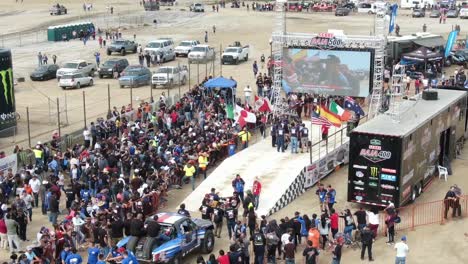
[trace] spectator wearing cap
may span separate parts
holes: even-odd
[[[27,251],[25,253],[26,256],[28,261],[29,261],[29,264],[41,264],[42,262],[42,260],[37,256],[36,255],[33,250],[33,246],[27,246]]]
[[[29,180],[29,184],[32,190],[33,195],[34,199],[34,206],[37,208],[39,205],[39,193],[41,185],[41,182],[36,174],[33,174],[32,177],[33,178]]]
[[[396,257],[395,264],[405,264],[406,262],[406,257],[409,251],[409,248],[407,244],[407,238],[406,236],[402,236],[401,241],[395,244],[394,248],[396,251]]]
[[[192,190],[196,189],[195,188],[195,182],[194,175],[196,171],[196,169],[194,165],[193,167],[194,161],[190,160],[184,167],[185,176],[183,178],[184,181],[188,179],[190,180],[192,186]]]

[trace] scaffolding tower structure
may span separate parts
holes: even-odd
[[[399,124],[402,112],[400,108],[400,104],[401,104],[403,99],[402,96],[403,92],[405,89],[404,84],[405,72],[406,66],[398,64],[393,67],[392,78],[392,86],[388,88],[389,90],[389,110],[387,113],[391,115],[394,122]]]
[[[281,97],[282,83],[282,69],[283,47],[283,39],[273,39],[272,37],[270,44],[272,47],[272,59],[274,63],[273,70],[273,84],[271,94],[271,100],[273,103],[273,117],[275,118],[283,115],[287,110],[287,105],[285,106]],[[286,15],[284,2],[276,1],[275,7],[276,15],[274,27],[273,31],[273,35],[284,36],[286,33]]]
[[[382,40],[382,45],[375,49],[374,71],[372,92],[370,98],[368,114],[368,119],[372,119],[374,117],[379,114],[382,108],[383,96],[383,75],[385,63],[385,50],[388,31],[388,21],[386,18],[385,14],[381,12],[377,12],[375,15],[374,36]]]

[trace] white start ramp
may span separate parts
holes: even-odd
[[[288,204],[321,178],[326,176],[334,170],[337,164],[343,163],[348,154],[342,152],[347,149],[348,138],[344,130],[333,135],[338,129],[331,127],[329,133],[328,150],[324,143],[313,146],[312,153],[313,164],[310,163],[310,153],[303,153],[295,154],[291,154],[291,143],[285,153],[279,152],[271,146],[271,136],[226,159],[183,201],[188,211],[197,211],[205,195],[210,192],[211,188],[215,188],[221,197],[227,197],[232,196],[233,192],[232,182],[238,173],[245,181],[245,191],[252,188],[254,180],[258,177],[262,187],[257,215],[270,215]],[[314,145],[321,138],[319,126],[313,125],[310,137]],[[306,126],[310,128],[310,122],[306,122]],[[335,157],[330,159],[331,154]]]

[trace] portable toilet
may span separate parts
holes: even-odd
[[[48,26],[47,33],[47,40],[50,41],[56,41],[56,27],[54,26],[50,26],[49,28]]]

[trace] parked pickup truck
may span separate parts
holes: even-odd
[[[136,42],[128,40],[118,39],[119,40],[115,40],[108,46],[107,51],[107,55],[111,55],[113,52],[117,52],[121,54],[123,56],[125,56],[127,52],[137,53],[137,48],[138,44]]]
[[[95,64],[93,63],[87,63],[86,61],[82,60],[74,60],[76,61],[71,61],[64,64],[63,65],[62,67],[58,69],[56,75],[58,81],[61,77],[66,74],[79,73],[81,73],[85,75],[93,76],[97,68]]]
[[[201,62],[205,63],[214,59],[215,56],[214,49],[208,45],[198,45],[194,47],[193,47],[189,53],[188,56],[188,60],[189,64],[194,63],[201,63]]]
[[[249,52],[249,45],[247,45],[243,47],[239,46],[230,46],[226,48],[222,54],[221,61],[222,64],[227,64],[225,63],[232,64],[238,64],[240,60],[241,61],[246,61],[248,60]]]
[[[152,82],[152,88],[156,88],[158,86],[171,86],[175,84],[179,84],[184,85],[188,78],[188,71],[186,66],[166,66],[160,67],[152,77],[151,84]]]
[[[175,48],[175,55],[178,56],[188,56],[188,54],[191,50],[194,47],[200,44],[201,43],[197,40],[183,40],[185,41],[181,41],[179,45],[176,47]]]
[[[65,6],[58,4],[55,5],[54,4],[50,10],[50,15],[58,15],[67,14],[67,8]]]
[[[195,12],[204,12],[204,5],[200,3],[195,3],[190,6],[190,11]]]

